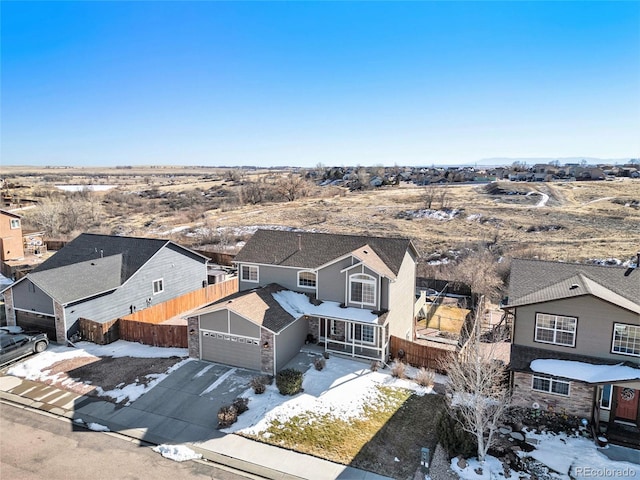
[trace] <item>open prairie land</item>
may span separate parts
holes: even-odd
[[[3,167],[5,197],[34,198],[42,203],[23,211],[25,226],[42,229],[42,219],[35,215],[42,206],[61,201],[70,209],[75,194],[92,205],[93,219],[51,236],[70,237],[82,231],[172,238],[176,241],[195,246],[214,246],[232,249],[258,226],[295,228],[325,232],[399,236],[411,237],[426,261],[456,257],[467,249],[491,248],[493,252],[508,257],[536,257],[552,260],[579,261],[614,258],[628,262],[640,249],[640,180],[624,179],[594,182],[537,183],[501,182],[490,184],[457,184],[433,187],[420,187],[409,184],[353,192],[337,187],[319,187],[308,181],[303,192],[293,201],[278,200],[275,196],[248,197],[248,185],[274,186],[288,172],[247,170],[232,176],[229,169],[198,167],[150,167],[87,169],[79,168],[59,169]],[[115,185],[111,190],[99,192],[61,193],[55,185]],[[428,197],[433,198],[428,210]]]

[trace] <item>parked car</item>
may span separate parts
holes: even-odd
[[[0,366],[12,361],[35,353],[39,353],[45,351],[49,345],[49,341],[45,333],[7,333],[3,331],[0,334]]]

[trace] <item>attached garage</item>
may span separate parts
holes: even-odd
[[[46,333],[49,339],[54,340],[56,339],[56,335],[55,316],[15,309],[16,320],[16,324],[26,330],[36,331]]]
[[[283,288],[274,284],[260,289],[238,293],[222,301],[195,311],[192,318],[198,319],[198,345],[189,344],[192,355],[196,352],[200,359],[273,374],[284,367],[286,363],[298,353],[305,340],[308,329],[306,318],[295,318],[282,308],[271,294]]]

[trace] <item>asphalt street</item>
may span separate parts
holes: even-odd
[[[220,468],[210,463],[193,461],[177,462],[163,458],[160,454],[153,452],[150,446],[117,434],[94,432],[75,425],[69,420],[4,403],[0,404],[0,479],[27,480],[87,480],[116,479],[133,480],[137,479],[172,480],[178,479],[211,480],[236,480],[259,477],[241,475],[236,472]]]

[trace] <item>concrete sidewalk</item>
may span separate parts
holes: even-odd
[[[44,411],[70,419],[80,428],[85,429],[77,423],[80,419],[86,424],[91,422],[106,426],[112,431],[152,444],[185,444],[208,460],[265,478],[286,480],[293,479],[322,480],[334,479],[351,480],[383,480],[387,477],[331,462],[307,455],[250,440],[234,434],[227,434],[178,418],[169,412],[160,414],[134,408],[136,402],[126,408],[103,400],[76,394],[47,385],[11,376],[0,376],[0,399]]]

